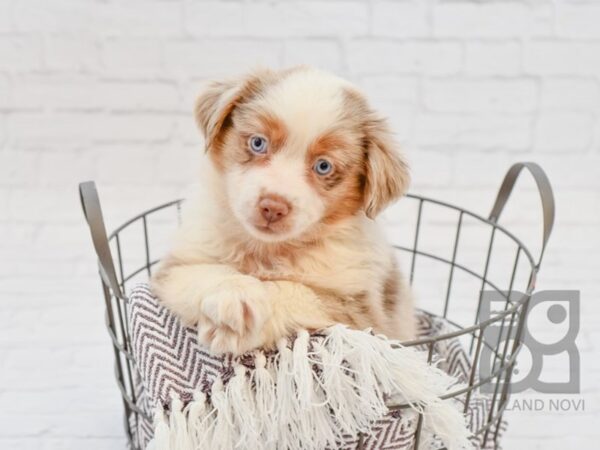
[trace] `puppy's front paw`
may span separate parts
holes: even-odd
[[[216,290],[203,298],[200,319],[198,325],[198,334],[200,342],[215,353],[229,353],[240,354],[255,348],[259,347],[263,344],[262,331],[263,326],[270,314],[266,290],[263,286],[261,281],[248,277],[241,277],[226,282],[219,286]]]

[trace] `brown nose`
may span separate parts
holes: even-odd
[[[290,210],[290,204],[286,200],[281,197],[273,195],[266,195],[261,198],[258,204],[258,207],[263,218],[269,223],[274,223],[282,219],[287,216]]]

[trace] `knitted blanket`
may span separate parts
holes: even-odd
[[[402,347],[369,332],[352,330],[340,325],[310,335],[304,332],[278,343],[277,351],[269,352],[256,351],[239,357],[213,355],[197,343],[195,329],[184,327],[174,315],[162,307],[146,285],[138,285],[129,296],[128,321],[133,356],[136,363],[137,405],[153,422],[143,418],[137,422],[136,444],[141,448],[160,450],[225,449],[320,449],[389,448],[412,449],[419,434],[419,448],[440,449],[480,448],[479,442],[470,432],[482,426],[487,416],[486,398],[479,395],[472,396],[467,414],[462,416],[462,403],[438,398],[467,381],[471,367],[469,359],[458,340],[440,340],[434,345],[434,365],[427,363],[427,354],[414,348]],[[420,336],[439,335],[449,330],[445,321],[424,313],[419,313]],[[406,404],[402,409],[390,410],[387,405]]]

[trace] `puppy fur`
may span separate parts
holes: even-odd
[[[302,328],[316,330],[339,322],[360,330],[369,327],[391,338],[410,339],[415,335],[412,295],[397,267],[392,250],[373,219],[385,206],[402,195],[409,184],[408,168],[398,152],[386,122],[370,108],[362,94],[348,82],[316,69],[301,67],[280,71],[260,70],[237,79],[210,83],[197,101],[196,120],[204,136],[210,163],[197,198],[187,200],[184,218],[171,249],[150,282],[164,305],[179,315],[186,324],[198,326],[199,340],[214,352],[242,353],[258,347],[273,347],[278,340]],[[250,141],[258,135],[267,148],[263,154],[253,151]],[[324,159],[332,170],[321,174],[314,168]]]

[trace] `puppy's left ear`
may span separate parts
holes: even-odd
[[[396,144],[385,120],[374,116],[366,125],[366,168],[365,191],[365,212],[368,217],[373,218],[386,207],[389,203],[403,195],[407,191],[410,181],[410,173],[407,165],[400,155]]]

